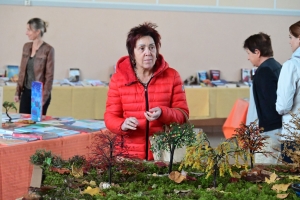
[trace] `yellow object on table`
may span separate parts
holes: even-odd
[[[67,116],[73,117],[79,119],[103,119],[106,105],[108,87],[99,86],[95,87],[91,86],[84,87],[78,86],[75,87],[71,86],[54,86],[51,95],[51,102],[48,110],[47,115],[60,117]],[[204,87],[202,88],[185,88],[187,100],[190,112],[190,119],[204,119],[223,118],[227,118],[236,100],[242,98],[249,98],[249,88],[230,88]],[[14,101],[15,86],[4,86],[3,88],[4,94],[3,101]],[[15,104],[19,109],[19,103]]]

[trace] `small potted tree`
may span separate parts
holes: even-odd
[[[251,165],[251,170],[253,167],[254,159],[254,155],[258,153],[262,153],[266,156],[273,156],[272,152],[268,152],[263,149],[266,145],[267,144],[266,139],[266,137],[262,135],[262,134],[264,130],[258,126],[257,121],[258,120],[255,121],[250,123],[250,125],[246,125],[243,123],[240,124],[240,127],[235,129],[236,134],[234,136],[237,140],[241,148],[249,152],[249,157]]]
[[[108,170],[108,175],[109,183],[105,183],[105,187],[109,188],[112,183],[112,167],[126,158],[130,158],[128,151],[126,146],[124,146],[124,136],[112,133],[108,131],[104,131],[100,134],[95,134],[93,137],[93,141],[90,147],[87,148],[89,148],[91,152],[91,156],[89,157],[88,162],[90,165],[102,170]]]
[[[5,109],[6,116],[10,119],[9,120],[5,122],[4,127],[9,128],[9,127],[13,127],[14,126],[12,122],[12,118],[11,117],[8,113],[9,110],[15,110],[17,113],[17,107],[16,109],[15,103],[11,102],[5,101],[2,105]]]
[[[186,155],[179,168],[186,167],[191,166],[191,167],[207,173],[206,178],[213,175],[213,187],[216,187],[217,184],[216,181],[218,171],[220,176],[224,176],[226,170],[232,177],[234,176],[232,172],[231,166],[229,163],[229,157],[235,157],[235,166],[240,167],[239,160],[239,156],[243,160],[245,153],[242,149],[240,149],[234,139],[228,139],[220,144],[214,148],[211,145],[209,140],[207,136],[204,132],[199,132],[196,141],[189,147],[187,149]],[[247,163],[244,164],[247,165]]]
[[[180,148],[184,146],[188,146],[194,142],[195,138],[194,126],[188,123],[181,124],[177,123],[171,123],[169,126],[165,125],[164,130],[164,131],[156,133],[153,137],[154,142],[152,143],[151,150],[155,153],[161,154],[161,151],[165,151],[170,152],[169,169],[169,173],[173,172],[172,171],[172,168],[175,149]]]

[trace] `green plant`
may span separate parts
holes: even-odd
[[[32,164],[41,166],[42,169],[47,169],[51,166],[52,162],[53,156],[51,152],[52,151],[47,151],[43,149],[37,149],[35,153],[30,157],[30,161]]]
[[[85,156],[76,155],[74,156],[73,157],[69,159],[69,163],[73,166],[77,168],[81,168],[85,165],[86,161],[86,160]]]
[[[194,126],[188,123],[181,124],[177,123],[171,123],[169,126],[165,125],[164,130],[154,134],[153,137],[154,142],[151,147],[151,150],[160,154],[161,150],[165,150],[169,152],[170,152],[169,173],[173,172],[172,171],[173,159],[174,153],[176,148],[180,148],[184,146],[188,146],[194,142],[196,133],[193,131]]]
[[[14,109],[17,113],[17,109],[14,103],[12,102],[5,101],[3,104],[3,108],[4,107],[6,111],[5,111],[7,116],[9,119],[8,123],[12,123],[12,119],[8,113],[9,110],[12,109]]]

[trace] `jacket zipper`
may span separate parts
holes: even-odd
[[[146,122],[146,135],[145,140],[146,148],[146,152],[145,159],[148,160],[148,151],[149,147],[148,143],[149,137],[150,124],[148,120]],[[150,82],[153,77],[153,75],[149,80],[147,84],[145,85],[140,82],[143,85],[145,93],[145,99],[146,107],[146,111],[149,111],[148,93],[148,86]]]
[[[149,145],[148,147],[149,133],[149,122],[147,119],[146,124],[146,139],[145,137],[146,145],[146,154],[145,159],[148,160],[148,151]],[[144,85],[145,96],[146,106],[146,111],[150,110],[149,109],[148,97],[148,93],[147,88],[148,88],[148,84],[146,85]]]

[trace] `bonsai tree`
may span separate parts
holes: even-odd
[[[88,161],[90,165],[94,166],[103,170],[107,170],[108,168],[109,184],[113,183],[112,182],[112,167],[118,162],[124,159],[124,157],[130,158],[126,146],[124,146],[124,138],[125,136],[118,135],[110,132],[109,131],[105,131],[100,134],[95,134],[93,137],[93,141],[90,147],[88,147],[91,151],[91,155]]]
[[[211,147],[210,141],[207,136],[204,132],[199,132],[195,143],[194,143],[189,147],[187,149],[186,155],[179,168],[186,167],[191,166],[191,167],[207,173],[206,178],[207,178],[213,175],[213,187],[216,187],[217,183],[216,182],[217,174],[218,170],[220,176],[224,176],[226,170],[232,176],[234,176],[231,169],[231,165],[229,164],[229,160],[230,156],[235,157],[235,166],[240,167],[238,159],[239,157],[243,160],[245,153],[243,150],[238,147],[238,145],[234,139],[229,139],[221,143],[215,148]],[[246,168],[248,163],[245,163]]]
[[[184,146],[188,146],[194,142],[196,134],[193,130],[194,126],[188,123],[181,124],[175,123],[171,123],[169,126],[165,125],[164,127],[164,131],[160,132],[157,133],[153,135],[154,143],[151,147],[152,152],[158,152],[159,155],[161,151],[161,150],[165,150],[169,152],[170,152],[169,173],[173,172],[172,171],[173,160],[174,154],[176,148],[180,148]]]
[[[6,114],[9,119],[8,123],[12,123],[12,119],[9,115],[8,112],[10,109],[14,109],[17,113],[17,109],[14,103],[12,102],[5,101],[3,104],[4,109],[5,107],[6,113]]]
[[[272,156],[272,152],[267,152],[263,151],[263,147],[265,147],[267,143],[265,137],[260,133],[263,133],[263,128],[259,128],[257,121],[251,122],[248,126],[243,123],[240,124],[240,127],[235,129],[236,134],[234,136],[237,140],[242,149],[249,152],[249,157],[251,165],[251,170],[253,167],[254,155],[257,153],[262,153],[267,156]]]
[[[286,162],[283,158],[282,161],[285,164],[291,165],[294,169],[296,169],[300,170],[300,133],[299,135],[300,127],[300,121],[299,114],[290,113],[292,119],[290,120],[290,124],[283,124],[284,128],[287,130],[287,134],[278,134],[282,139],[282,144],[283,146],[282,153],[285,157],[293,163]]]

